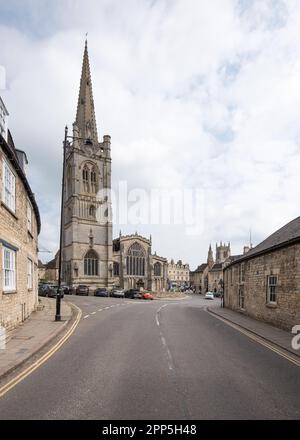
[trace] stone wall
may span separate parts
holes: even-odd
[[[268,253],[244,261],[244,282],[240,278],[240,268],[242,263],[237,263],[232,265],[225,269],[225,306],[234,310],[240,311],[256,319],[266,322],[283,329],[290,331],[293,326],[300,323],[300,244],[296,244]],[[277,298],[276,305],[267,301],[267,288],[268,276],[277,275],[277,283],[276,292]],[[244,308],[241,309],[239,303],[239,286],[244,286]]]
[[[14,213],[7,208],[3,202],[3,163],[4,153],[0,148],[0,192],[1,196],[0,209],[0,266],[1,270],[0,283],[0,324],[6,328],[11,329],[26,319],[36,307],[38,302],[38,278],[37,235],[38,237],[37,224],[34,211],[32,208],[32,227],[31,232],[28,231],[27,220],[27,206],[28,196],[23,183],[11,165],[11,169],[14,173],[16,178],[16,208]],[[9,292],[5,292],[3,288],[4,284],[3,255],[3,243],[5,242],[16,249],[16,290]],[[27,263],[29,257],[33,263],[33,280],[32,289],[27,289]]]

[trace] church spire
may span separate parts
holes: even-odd
[[[208,254],[207,261],[208,266],[209,264],[209,268],[211,268],[213,266],[214,262],[213,253],[212,248],[210,243]]]
[[[80,84],[80,88],[77,108],[76,121],[75,123],[79,131],[79,136],[85,139],[90,139],[94,144],[98,144],[98,139],[96,122],[94,105],[92,89],[92,85],[88,52],[87,41],[86,39],[85,45],[82,68]]]

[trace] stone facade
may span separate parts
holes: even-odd
[[[0,325],[8,329],[13,328],[23,321],[35,310],[38,303],[38,234],[40,230],[40,218],[38,208],[33,194],[26,178],[24,164],[26,160],[25,153],[15,148],[10,132],[8,130],[6,139],[0,135],[0,191],[1,195],[0,216],[0,263],[1,267],[0,288]]]
[[[77,110],[76,120],[73,126],[73,136],[72,143],[68,143],[66,154],[64,207],[63,262],[63,280],[68,284],[74,286],[85,284],[91,287],[109,287],[113,285],[112,234],[112,223],[110,198],[111,184],[111,171],[110,136],[103,136],[103,142],[99,142],[98,138],[94,106],[92,90],[92,85],[87,46],[86,42],[84,53]]]
[[[159,292],[165,291],[167,287],[167,260],[164,258],[152,253],[151,244],[151,240],[137,234],[125,236],[120,235],[119,238],[113,241],[113,265],[114,285],[126,289],[137,288]]]
[[[190,269],[188,264],[183,264],[181,260],[180,260],[176,263],[172,259],[168,265],[168,281],[169,287],[180,287],[189,286],[190,282]]]
[[[293,326],[300,324],[300,217],[275,233],[262,243],[248,252],[225,268],[224,275],[225,285],[224,298],[226,307],[238,311],[258,320],[264,321],[280,328],[290,331]]]

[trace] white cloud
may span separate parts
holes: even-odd
[[[119,179],[128,179],[128,187],[192,187],[205,189],[205,229],[201,236],[187,237],[182,226],[144,226],[137,229],[148,236],[152,232],[154,245],[159,254],[189,261],[193,267],[206,258],[208,244],[218,240],[231,241],[234,252],[239,253],[252,228],[253,241],[257,243],[300,212],[296,203],[300,188],[299,174],[300,156],[299,148],[300,130],[297,117],[300,99],[300,3],[295,0],[256,0],[188,1],[158,1],[55,1],[42,3],[32,0],[24,20],[15,1],[0,6],[7,12],[0,18],[1,60],[7,71],[8,90],[2,93],[11,114],[10,126],[18,146],[27,150],[30,161],[30,181],[41,208],[43,226],[40,241],[43,247],[56,251],[58,234],[62,136],[65,124],[71,125],[75,117],[82,57],[84,34],[89,30],[89,49],[99,135],[108,134],[112,135],[113,178],[115,187]],[[137,227],[128,225],[127,232],[134,232]]]

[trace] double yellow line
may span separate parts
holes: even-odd
[[[0,398],[13,388],[38,368],[52,356],[69,338],[75,330],[80,320],[82,315],[82,311],[76,305],[72,304],[72,306],[78,310],[78,314],[74,322],[71,327],[63,337],[46,353],[42,356],[36,361],[14,378],[3,386],[0,390]]]
[[[213,312],[207,310],[211,315],[220,320],[241,333],[245,335],[249,338],[269,349],[286,359],[292,363],[300,367],[300,360],[297,360],[294,356],[290,355],[285,351],[268,342],[262,338],[258,336],[257,336],[250,331],[246,330],[235,324],[226,319],[223,318]]]

